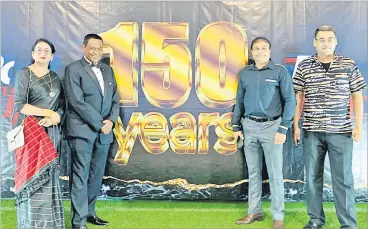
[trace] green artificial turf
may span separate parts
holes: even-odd
[[[88,224],[88,228],[272,228],[272,218],[270,210],[270,202],[263,202],[263,207],[265,215],[265,220],[261,222],[256,222],[250,225],[236,225],[235,220],[246,215],[247,202],[212,202],[206,201],[202,202],[196,201],[155,201],[151,200],[147,201],[138,200],[112,201],[99,200],[96,207],[98,216],[103,219],[110,221],[110,226],[106,227],[100,227]],[[285,205],[285,228],[301,228],[307,223],[308,219],[304,202],[287,202]],[[16,212],[14,204],[14,200],[1,200],[1,228],[16,228]],[[326,224],[324,228],[339,228],[340,226],[336,216],[334,205],[333,203],[324,203],[324,207],[326,216]],[[357,210],[358,222],[359,228],[368,228],[368,209],[367,211],[368,203],[356,203]],[[65,213],[65,221],[67,228],[71,227],[70,201],[64,201]]]

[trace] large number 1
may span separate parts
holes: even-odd
[[[118,91],[120,99],[120,103],[125,107],[138,107],[138,36],[138,24],[134,22],[121,22],[110,30],[100,34],[104,41],[104,53],[109,54],[111,67],[113,67],[117,84]]]

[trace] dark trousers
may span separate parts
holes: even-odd
[[[89,141],[85,139],[77,138],[73,138],[69,141],[72,151],[72,161],[70,181],[70,187],[72,210],[72,226],[75,227],[85,225],[88,216],[96,216],[95,207],[96,202],[101,186],[106,164],[108,152],[110,144],[100,144],[97,139],[94,141]]]
[[[327,152],[329,157],[333,190],[334,199],[337,216],[342,228],[346,227],[353,228],[357,227],[357,223],[355,205],[355,198],[354,181],[352,171],[352,159],[353,141],[351,133],[335,133],[337,134],[304,131],[303,144],[304,161],[306,170],[306,186],[307,210],[310,218],[310,222],[320,225],[324,225],[325,221],[325,216],[322,205],[323,179],[325,157]]]

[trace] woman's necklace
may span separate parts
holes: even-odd
[[[52,86],[52,82],[51,78],[50,71],[48,73],[50,81],[49,83],[45,80],[45,77],[42,77],[46,83],[50,90],[49,96],[53,98],[55,96],[55,92],[53,90]],[[48,84],[50,83],[50,85]]]

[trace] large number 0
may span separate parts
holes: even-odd
[[[142,52],[141,81],[143,91],[148,101],[156,107],[165,108],[175,108],[180,106],[186,102],[189,96],[191,90],[192,82],[191,53],[187,46],[189,34],[189,23],[143,23],[142,28]]]
[[[117,84],[120,102],[125,107],[138,107],[138,34],[138,24],[134,22],[121,22],[112,29],[106,32],[100,34],[104,41],[104,54],[109,54],[110,58],[110,65],[113,67]]]
[[[210,108],[227,108],[233,106],[235,103],[237,83],[237,72],[246,65],[248,60],[248,50],[246,34],[240,26],[230,22],[216,22],[208,25],[203,28],[198,36],[195,53],[196,91],[198,97],[203,104]]]

